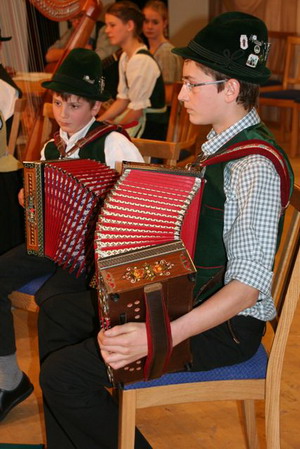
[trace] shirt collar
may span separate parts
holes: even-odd
[[[213,128],[207,135],[207,140],[201,147],[204,154],[207,155],[213,154],[217,151],[230,140],[239,133],[250,126],[260,123],[260,118],[255,108],[252,108],[243,118],[233,125],[219,134],[216,133]]]
[[[66,143],[68,150],[70,146],[74,146],[77,141],[82,138],[86,135],[91,125],[95,122],[95,118],[93,116],[92,119],[88,122],[86,126],[82,128],[71,136],[69,137],[67,133],[61,129],[60,128],[59,134],[60,132],[60,136],[63,140]]]

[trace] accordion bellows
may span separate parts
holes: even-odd
[[[71,272],[75,271],[79,276],[84,270],[92,269],[94,262],[94,232],[98,214],[104,198],[116,181],[119,175],[116,171],[99,162],[92,160],[75,159],[69,160],[24,162],[24,176],[27,250],[29,254],[48,257]]]
[[[128,164],[128,168],[125,167],[123,174],[107,197],[96,227],[95,240],[96,258],[102,258],[143,248],[153,245],[157,245],[182,239],[192,258],[194,253],[201,199],[204,182],[200,175],[181,169],[157,169],[145,168]]]

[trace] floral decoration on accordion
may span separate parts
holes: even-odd
[[[148,263],[144,263],[141,267],[136,266],[132,267],[128,267],[122,278],[127,280],[133,283],[139,282],[141,280],[154,280],[158,276],[168,276],[171,274],[171,270],[174,266],[174,264],[167,261],[163,259],[159,260],[161,261],[157,261],[152,264]]]

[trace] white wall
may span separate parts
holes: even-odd
[[[184,46],[195,36],[200,29],[208,23],[209,7],[209,0],[168,0],[169,16],[169,33],[171,42],[176,46]]]

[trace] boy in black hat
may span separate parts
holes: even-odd
[[[265,328],[265,322],[274,318],[275,310],[271,294],[272,268],[282,226],[283,209],[287,203],[293,187],[293,174],[286,156],[259,118],[255,108],[259,92],[259,85],[267,80],[270,74],[266,64],[269,48],[267,30],[262,20],[244,13],[234,12],[220,15],[197,34],[187,47],[174,49],[174,52],[184,57],[182,89],[179,98],[187,109],[191,121],[196,124],[212,124],[212,128],[199,156],[192,165],[202,170],[207,180],[200,214],[195,262],[198,271],[195,292],[195,306],[192,311],[170,323],[174,347],[185,339],[190,338],[193,357],[193,370],[207,370],[244,361],[254,355],[258,348]],[[100,358],[94,337],[51,353],[41,366],[41,383],[46,403],[46,424],[49,449],[59,447],[96,449],[100,447],[115,449],[117,445],[117,408],[104,387],[109,385],[101,358],[115,370],[147,355],[148,351],[145,325],[141,323],[128,323],[99,333]],[[136,448],[149,448],[148,443],[137,433]],[[284,172],[277,171],[279,159]]]
[[[101,60],[97,54],[90,50],[78,48],[71,51],[54,75],[51,81],[44,82],[43,86],[53,90],[53,105],[54,115],[61,128],[54,139],[48,142],[42,150],[42,159],[74,158],[98,160],[114,168],[117,161],[125,161],[143,162],[143,158],[127,136],[123,135],[122,127],[108,127],[99,122],[95,118],[101,106],[101,101],[106,100],[110,95],[105,91]],[[82,292],[84,307],[95,307],[90,296],[89,279],[83,275],[78,278],[59,268],[50,259],[27,255],[25,245],[19,245],[0,257],[0,422],[11,409],[29,395],[33,388],[27,376],[19,369],[16,358],[16,349],[11,306],[8,294],[36,278],[48,274],[52,276],[40,290],[37,296],[40,302],[55,294],[61,294],[67,302],[67,293]],[[79,147],[75,144],[85,136],[85,143]],[[93,139],[89,141],[89,132],[93,132]],[[76,315],[75,308],[72,314]]]
[[[21,97],[22,93],[18,86],[16,85],[11,76],[2,64],[0,62],[0,109],[6,122],[7,136],[7,143],[9,138],[13,115],[14,113],[14,108],[16,99]],[[11,40],[11,36],[6,37],[2,36],[0,28],[0,50],[1,52],[2,42],[6,42]]]

